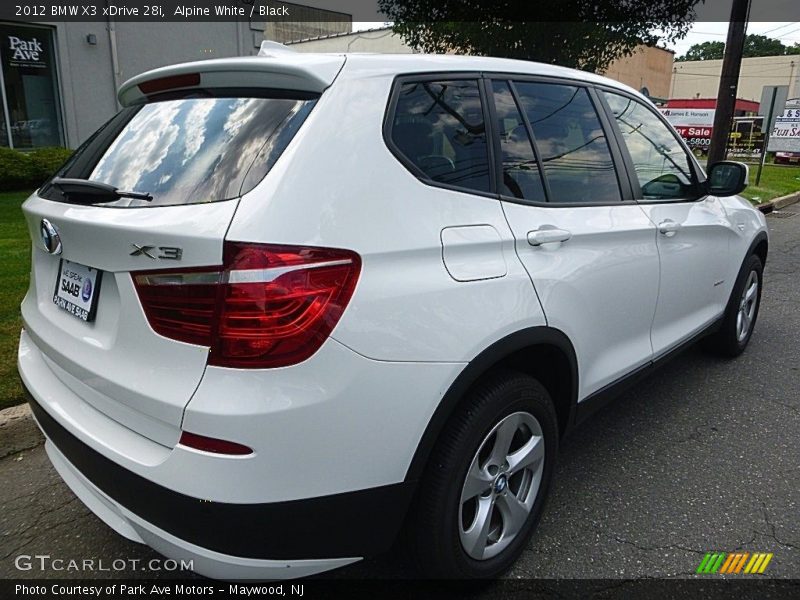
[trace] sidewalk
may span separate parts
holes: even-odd
[[[32,416],[28,403],[12,407],[0,411],[0,459],[27,449],[33,448],[43,443],[44,439]]]
[[[800,201],[800,192],[796,192],[785,196],[780,197],[762,205],[757,206],[758,210],[765,214],[768,214],[776,210],[779,210],[796,203]]]

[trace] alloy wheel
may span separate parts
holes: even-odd
[[[545,444],[541,425],[533,415],[527,412],[516,412],[507,416],[495,425],[479,446],[469,466],[460,497],[459,526],[460,540],[465,551],[472,559],[486,560],[498,555],[512,542],[524,527],[537,496],[543,473],[545,453]]]
[[[736,332],[738,341],[741,342],[746,338],[750,331],[754,320],[758,296],[759,279],[756,271],[751,271],[749,275],[740,300],[736,323]]]

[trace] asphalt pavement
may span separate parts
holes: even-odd
[[[775,553],[765,573],[755,577],[800,578],[800,309],[800,214],[786,218],[770,217],[771,243],[760,315],[749,349],[737,360],[723,360],[705,355],[698,347],[687,351],[593,417],[564,443],[547,506],[536,534],[508,578],[690,578],[707,551]],[[0,459],[0,578],[172,577],[175,573],[141,570],[141,564],[159,556],[148,548],[125,540],[92,515],[59,479],[41,446]],[[138,569],[85,572],[53,569],[21,571],[14,566],[16,556],[37,554],[66,559],[102,559],[107,567],[115,559],[140,559]],[[360,563],[335,573],[340,578],[402,577],[406,573],[393,555]],[[783,209],[782,213],[800,213],[800,204]]]

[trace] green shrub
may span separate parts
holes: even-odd
[[[7,191],[26,189],[31,189],[39,184],[34,183],[37,177],[36,166],[28,155],[8,148],[0,147],[0,190]]]
[[[43,181],[53,175],[71,155],[72,151],[68,149],[60,147],[45,147],[34,150],[28,154],[36,166],[38,171],[37,175],[42,176]]]
[[[0,147],[0,191],[30,190],[38,188],[42,183],[55,173],[71,154],[70,150],[64,148],[54,147],[42,148],[29,152],[23,152],[3,147]]]

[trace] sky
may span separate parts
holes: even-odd
[[[677,56],[683,55],[692,45],[709,41],[720,41],[725,42],[727,34],[728,22],[698,22],[693,24],[692,28],[685,38],[675,43],[666,46],[675,51]],[[747,34],[765,35],[768,37],[780,39],[785,45],[791,45],[796,42],[800,44],[800,21],[796,22],[752,22],[748,24]],[[353,22],[353,30],[357,31],[385,26],[383,22]]]
[[[667,46],[675,51],[677,56],[683,55],[692,45],[709,41],[717,41],[726,42],[728,23],[722,22],[698,22],[693,24],[691,30],[686,37],[674,44]],[[767,37],[780,39],[783,44],[790,46],[797,42],[800,43],[800,22],[752,22],[748,24],[747,33],[751,34],[766,35]]]

